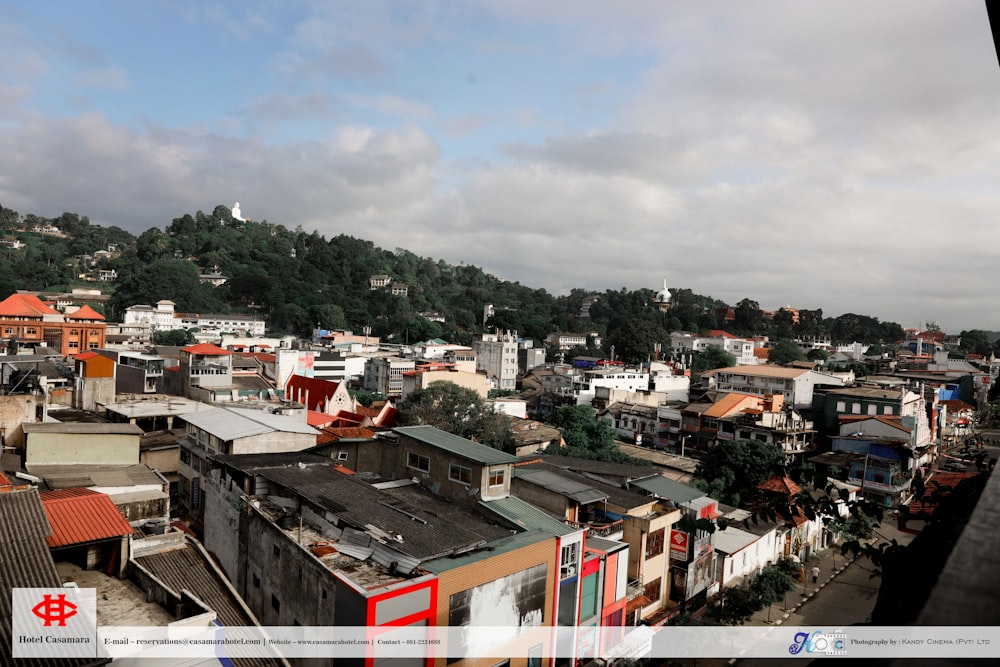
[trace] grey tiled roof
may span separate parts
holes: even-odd
[[[73,667],[94,664],[103,664],[107,662],[84,659],[48,658],[20,658],[15,661],[12,655],[12,622],[11,589],[16,588],[60,588],[62,583],[51,556],[45,538],[51,531],[37,489],[0,493],[0,664],[4,667]]]
[[[310,466],[304,469],[296,467],[258,469],[258,474],[284,487],[294,490],[334,514],[349,525],[367,531],[372,527],[395,538],[391,547],[416,559],[428,559],[481,545],[496,535],[495,529],[482,516],[475,523],[468,517],[463,521],[455,521],[452,516],[455,505],[434,496],[429,492],[412,489],[408,492],[381,491],[361,481],[335,471],[328,467]],[[414,500],[410,493],[419,493],[424,496],[419,503]]]

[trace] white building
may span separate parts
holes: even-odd
[[[722,331],[713,331],[707,336],[701,336],[688,332],[679,331],[670,334],[672,351],[676,354],[700,353],[712,346],[718,347],[735,357],[737,365],[754,365],[758,363],[758,359],[753,352],[758,345],[755,341],[737,337]]]
[[[497,389],[512,391],[516,389],[516,383],[518,368],[518,343],[517,332],[509,332],[478,335],[473,342],[473,349],[477,357],[477,371],[485,372],[487,376]]]
[[[709,386],[719,391],[743,393],[764,396],[771,394],[781,394],[786,402],[796,408],[809,408],[812,404],[814,386],[843,386],[847,383],[844,378],[810,370],[767,365],[759,366],[739,366],[717,369],[704,374],[709,380]]]

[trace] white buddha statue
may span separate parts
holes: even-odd
[[[241,221],[245,221],[241,214],[240,206],[239,202],[235,202],[235,203],[232,209],[232,217],[237,220]]]

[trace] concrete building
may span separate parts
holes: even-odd
[[[415,370],[404,372],[402,378],[402,387],[400,398],[405,399],[407,395],[415,391],[425,389],[435,382],[449,382],[473,391],[483,398],[487,398],[490,388],[487,378],[484,374],[472,372],[472,373],[460,371],[445,364],[421,364]]]
[[[473,343],[473,349],[477,356],[477,371],[484,372],[494,388],[504,391],[512,391],[516,389],[516,383],[518,372],[518,343],[517,332],[506,331],[502,333],[480,334],[475,337]]]
[[[139,463],[139,441],[142,430],[130,424],[80,423],[26,423],[22,426],[25,436],[23,455],[25,468],[30,471],[38,466],[73,464],[102,465],[131,465]]]
[[[213,458],[220,455],[300,451],[315,445],[318,432],[306,423],[304,414],[295,415],[275,414],[265,410],[229,407],[219,408],[185,415],[186,437],[181,441],[180,460],[178,467],[179,503],[193,515],[201,516],[204,479]]]
[[[365,368],[364,385],[365,390],[379,393],[387,397],[401,397],[403,386],[403,373],[415,370],[415,360],[394,356],[372,357]]]
[[[811,370],[767,365],[753,366],[744,365],[711,370],[702,377],[709,377],[709,386],[719,391],[734,392],[763,396],[771,394],[783,396],[785,403],[795,408],[812,408],[814,388],[819,386],[842,387],[847,383],[845,378]]]

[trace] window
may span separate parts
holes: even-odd
[[[35,335],[37,334],[37,330],[35,328],[31,327],[27,327],[25,330],[25,334],[28,335]]]
[[[656,601],[660,599],[661,589],[661,578],[656,578],[656,579],[646,584],[644,588],[644,595],[651,600]]]
[[[575,575],[577,566],[578,543],[571,543],[562,546],[561,550],[560,567],[560,580]]]
[[[186,463],[184,464],[190,465],[191,460],[191,456],[189,451],[181,448],[180,453],[180,458],[181,462]]]
[[[449,468],[449,479],[465,485],[471,485],[471,471],[469,468],[450,463]]]
[[[846,412],[846,402],[844,401],[838,401],[836,405],[836,409],[838,413],[842,413]]]
[[[337,460],[341,461],[345,461],[348,460],[349,456],[348,452],[343,451],[339,451],[337,455]]]
[[[851,406],[851,413],[854,414],[861,414],[861,407],[860,403],[852,403]]]
[[[505,470],[501,468],[496,470],[491,470],[489,476],[489,487],[503,486],[505,479]]]
[[[429,458],[425,456],[417,454],[413,452],[408,452],[407,457],[407,467],[419,470],[423,472],[429,472]]]
[[[598,573],[595,572],[583,578],[579,616],[581,620],[588,619],[597,613]]]
[[[77,341],[69,341],[68,346],[69,349],[78,349],[79,347],[79,342]]]
[[[868,406],[867,410],[867,414],[872,416],[877,415],[877,405],[872,404]]]
[[[645,556],[648,559],[662,554],[664,550],[664,538],[665,530],[662,528],[649,533],[647,539]]]

